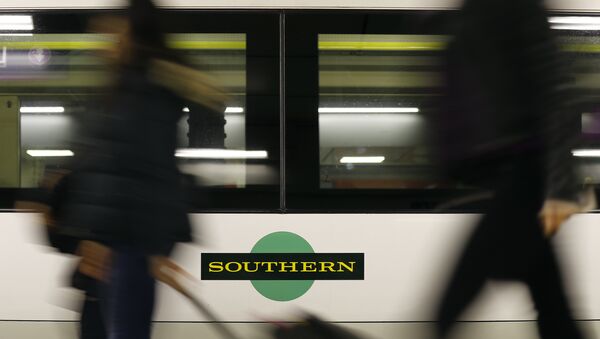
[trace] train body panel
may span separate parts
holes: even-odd
[[[192,216],[198,235],[197,243],[180,246],[175,256],[178,262],[197,278],[201,278],[202,253],[239,254],[249,253],[262,238],[277,232],[289,232],[304,239],[316,253],[364,253],[364,280],[317,280],[296,299],[284,300],[246,280],[204,280],[187,285],[226,321],[240,322],[291,319],[300,311],[314,312],[331,321],[346,322],[432,322],[432,309],[456,257],[457,251],[477,219],[478,215],[442,214],[286,214],[213,214]],[[73,258],[54,253],[44,245],[40,227],[34,214],[9,213],[0,215],[0,233],[1,245],[0,268],[5,278],[0,281],[0,320],[74,321],[76,314],[64,308],[64,296],[74,292],[65,287],[75,262]],[[600,271],[596,263],[600,260],[600,250],[593,240],[600,238],[599,229],[600,215],[588,214],[575,217],[555,240],[568,276],[569,294],[573,299],[577,319],[600,319],[600,293],[596,287],[600,284]],[[519,284],[491,283],[478,303],[463,317],[467,321],[518,321],[535,319],[535,313],[525,287]],[[156,320],[170,322],[201,322],[205,320],[180,296],[173,291],[161,287]],[[273,281],[273,288],[286,288]]]

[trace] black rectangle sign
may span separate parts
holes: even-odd
[[[202,280],[364,280],[364,253],[202,253]]]

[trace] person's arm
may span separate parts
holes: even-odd
[[[81,257],[78,268],[79,272],[86,276],[90,277],[99,281],[108,281],[109,277],[110,267],[112,259],[112,251],[109,247],[97,242],[84,240],[80,242],[77,249],[76,254]]]
[[[150,256],[150,270],[154,278],[168,285],[180,293],[187,296],[188,292],[184,287],[181,279],[184,278],[193,281],[197,280],[188,272],[182,268],[169,258],[165,256]]]
[[[540,216],[546,235],[550,236],[556,233],[563,222],[579,211],[577,178],[575,172],[575,161],[571,152],[578,142],[577,113],[572,111],[569,104],[570,98],[565,67],[561,57],[557,41],[550,30],[546,12],[541,1],[518,1],[518,11],[514,11],[519,18],[519,42],[521,54],[519,60],[525,79],[530,90],[527,94],[542,138],[546,186],[546,201],[541,211]]]
[[[55,218],[53,214],[53,208],[55,204],[55,199],[54,194],[58,186],[61,185],[62,180],[68,172],[66,171],[48,171],[44,176],[38,188],[28,190],[24,193],[21,193],[14,205],[14,208],[18,210],[28,210],[43,214],[44,222],[47,227],[52,228],[56,226]]]

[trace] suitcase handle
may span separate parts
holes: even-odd
[[[197,281],[184,270],[171,261],[163,262],[164,265],[159,265],[161,272],[155,272],[154,276],[161,276],[159,280],[171,287],[189,300],[199,312],[203,314],[213,325],[223,338],[228,339],[240,339],[237,335],[232,332],[231,329],[221,322],[214,312],[197,298],[187,289],[180,283],[176,277],[184,277],[195,282]]]

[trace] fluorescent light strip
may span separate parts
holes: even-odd
[[[26,15],[0,15],[0,31],[30,31],[34,29],[33,19],[32,16]]]
[[[566,16],[562,17],[551,17],[547,20],[553,24],[559,24],[582,25],[600,25],[600,16]]]
[[[575,150],[572,152],[574,156],[579,157],[589,157],[593,158],[600,157],[600,149],[578,149],[580,150]]]
[[[197,159],[267,159],[268,155],[267,151],[249,151],[239,150],[217,149],[180,149],[176,151],[175,156],[180,158]]]
[[[242,107],[227,107],[225,111],[223,112],[226,114],[237,114],[244,113],[245,109]],[[182,110],[183,112],[188,113],[190,112],[190,108],[188,107],[184,107]]]
[[[69,150],[27,150],[26,153],[31,156],[34,157],[70,157],[75,156],[73,152]]]
[[[33,33],[0,33],[0,37],[33,37]]]
[[[63,113],[65,112],[65,108],[61,106],[51,106],[47,107],[21,107],[20,110],[21,113]]]
[[[32,16],[28,15],[0,15],[0,24],[32,24],[33,20]]]
[[[378,107],[380,108],[366,107],[362,108],[358,107],[321,107],[318,111],[325,114],[330,113],[418,113],[420,112],[419,108],[411,107]]]
[[[559,24],[557,25],[552,25],[551,28],[555,30],[567,30],[586,31],[596,31],[600,30],[600,24],[591,25],[585,24]]]
[[[346,157],[341,158],[340,163],[347,164],[377,164],[381,163],[385,161],[385,157],[383,156],[366,156],[362,157],[354,156],[346,156]]]
[[[34,28],[33,24],[4,24],[0,23],[0,31],[30,31],[34,29]]]
[[[227,107],[225,111],[226,114],[237,114],[244,113],[244,108],[242,107]]]

